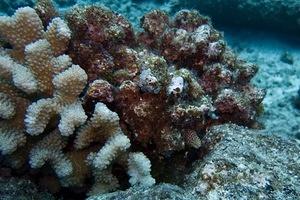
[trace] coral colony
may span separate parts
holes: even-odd
[[[19,8],[12,17],[0,16],[0,34],[3,41],[0,53],[0,150],[3,156],[3,163],[13,169],[21,169],[22,173],[37,174],[41,177],[51,177],[52,182],[62,188],[81,187],[90,195],[108,192],[127,187],[127,185],[148,187],[159,181],[164,181],[161,174],[166,174],[165,164],[171,160],[181,168],[187,161],[187,153],[201,148],[201,139],[208,127],[229,122],[249,126],[253,124],[264,95],[263,91],[251,86],[249,82],[258,70],[256,66],[238,59],[226,45],[221,34],[213,28],[209,19],[195,11],[183,10],[176,13],[171,19],[164,11],[154,10],[141,18],[142,32],[136,33],[130,23],[122,16],[106,8],[97,6],[74,7],[62,18],[58,17],[50,1],[39,1],[34,9],[29,7]]]

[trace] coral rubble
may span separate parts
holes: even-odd
[[[48,193],[39,191],[37,185],[36,185],[30,181],[25,179],[9,178],[0,178],[0,194],[2,199],[11,200],[23,198],[21,199],[36,199],[51,200],[55,200],[55,197]]]
[[[275,136],[270,133],[266,134],[259,131],[249,129],[231,124],[215,126],[211,128],[203,139],[203,144],[201,148],[207,149],[209,152],[202,162],[195,162],[193,171],[190,175],[186,177],[186,192],[194,194],[196,199],[206,199],[213,195],[216,198],[231,198],[238,199],[243,198],[254,199],[258,198],[267,199],[297,199],[300,193],[299,186],[299,151],[300,147],[299,142],[293,139],[287,139]]]
[[[196,11],[182,10],[172,18],[162,11],[154,10],[144,16],[141,20],[142,33],[135,33],[130,23],[122,16],[104,7],[94,6],[74,7],[66,15],[66,21],[56,15],[48,1],[40,1],[35,10],[28,7],[18,9],[12,17],[0,17],[0,36],[9,43],[9,47],[2,48],[0,54],[1,83],[0,88],[0,114],[1,118],[0,149],[6,160],[5,164],[19,168],[27,161],[32,169],[41,168],[37,173],[46,176],[45,165],[51,166],[53,170],[51,175],[58,178],[61,187],[81,187],[86,193],[90,185],[89,195],[105,192],[109,192],[127,185],[148,187],[156,183],[151,173],[159,180],[163,180],[168,173],[166,164],[173,161],[184,170],[189,160],[189,152],[195,150],[200,156],[201,139],[206,133],[206,129],[212,126],[229,122],[250,126],[254,124],[265,92],[250,85],[250,80],[258,70],[256,66],[238,59],[226,45],[221,34],[212,27],[209,18],[202,16]],[[91,179],[95,183],[91,187]]]

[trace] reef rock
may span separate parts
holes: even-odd
[[[91,196],[93,197],[88,198],[88,200],[119,200],[140,199],[168,199],[185,200],[194,199],[192,198],[194,197],[189,194],[185,194],[185,191],[181,188],[177,186],[169,184],[160,184],[147,189],[137,188],[130,188],[129,190],[123,191],[119,191],[112,193],[101,195]]]
[[[247,129],[240,126],[229,124],[212,127],[202,141],[202,149],[208,153],[203,159],[193,163],[192,172],[185,178],[185,182],[181,188],[177,186],[168,184],[162,184],[154,186],[146,190],[137,188],[131,188],[125,191],[90,197],[90,200],[115,199],[177,199],[181,200],[190,199],[264,199],[298,199],[300,192],[300,154],[299,156],[300,145],[299,141],[293,140],[288,140],[270,135],[263,134],[260,131]]]
[[[31,181],[23,179],[17,179],[13,178],[9,179],[0,178],[0,199],[3,200],[28,200],[37,199],[50,200],[54,200],[55,198],[51,195],[49,193],[43,192],[39,192],[37,188]]]
[[[211,128],[203,140],[202,147],[211,153],[207,154],[203,161],[197,161],[194,165],[193,171],[187,178],[185,187],[199,199],[217,199],[222,197],[224,199],[298,199],[300,192],[300,145],[299,141],[293,140],[288,140],[270,135],[261,134],[259,131],[250,130],[234,125],[219,125]]]

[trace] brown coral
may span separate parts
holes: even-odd
[[[73,37],[70,52],[75,61],[82,65],[88,73],[90,81],[98,79],[90,85],[86,97],[86,104],[93,104],[97,101],[107,102],[108,106],[119,114],[122,129],[139,148],[148,153],[150,146],[156,150],[149,154],[163,155],[167,152],[180,151],[186,146],[199,147],[200,135],[204,134],[206,129],[214,124],[229,122],[235,122],[249,126],[255,120],[256,110],[264,95],[263,91],[254,88],[248,83],[256,72],[256,67],[237,58],[226,45],[220,32],[214,29],[209,18],[201,15],[196,11],[183,10],[177,13],[172,20],[165,12],[155,9],[141,18],[141,27],[145,30],[137,35],[137,44],[131,27],[123,18],[104,8],[93,6],[83,8],[76,7],[66,16],[72,30],[76,32]],[[226,89],[231,89],[231,101],[222,94]],[[190,138],[195,138],[195,143],[190,142]],[[97,21],[91,21],[92,17],[97,17]],[[240,111],[244,114],[239,116]],[[250,96],[254,97],[251,101]]]

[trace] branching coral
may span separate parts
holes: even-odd
[[[53,168],[58,176],[59,177],[64,177],[71,174],[73,169],[72,170],[72,165],[70,161],[67,157],[63,152],[62,150],[65,145],[66,145],[62,138],[58,133],[54,132],[48,135],[42,140],[35,145],[31,151],[29,157],[30,158],[29,163],[30,164],[32,168],[39,168],[43,166],[46,162],[49,162],[53,167]]]
[[[111,169],[112,162],[121,154],[126,152],[130,145],[130,140],[124,135],[119,133],[109,138],[107,142],[100,151],[96,153],[92,153],[88,156],[88,160],[93,169],[94,179],[95,183],[90,191],[90,195],[100,193],[109,192],[117,188],[118,188],[119,184],[118,179],[112,174]]]
[[[66,55],[59,55],[65,51],[69,41],[71,32],[63,20],[59,18],[54,18],[45,32],[40,19],[35,10],[28,7],[17,9],[14,17],[0,17],[0,34],[4,38],[12,45],[13,49],[2,50],[0,58],[1,78],[1,119],[1,148],[2,154],[12,153],[17,147],[25,144],[26,138],[24,134],[25,124],[28,133],[34,135],[42,133],[51,117],[57,113],[61,113],[61,121],[59,128],[62,135],[71,135],[76,127],[85,122],[87,117],[84,112],[78,97],[85,86],[87,77],[84,71],[78,65],[72,65],[71,59]],[[60,165],[58,161],[53,160],[55,156],[62,157],[55,149],[54,154],[39,153],[43,161],[49,159],[53,161],[57,171]],[[36,95],[40,95],[49,98],[42,98],[28,106],[30,101],[34,101]],[[35,151],[40,151],[39,146],[45,147],[49,144],[42,142]],[[36,167],[43,165],[42,164],[31,164]],[[34,161],[31,163],[40,163]]]
[[[15,104],[10,98],[8,95],[4,93],[0,93],[0,117],[4,119],[8,119],[14,116],[16,111]]]
[[[26,137],[23,133],[26,126],[26,131],[31,137],[28,145],[32,147],[29,152],[29,163],[32,168],[40,168],[47,163],[51,165],[63,186],[82,185],[84,180],[83,175],[89,175],[93,168],[99,178],[95,178],[95,189],[100,187],[100,177],[110,174],[114,177],[109,170],[114,160],[116,160],[120,153],[126,153],[131,141],[122,133],[117,113],[113,112],[103,103],[97,103],[93,117],[83,126],[79,129],[73,146],[78,149],[87,148],[87,150],[77,150],[79,155],[65,152],[68,144],[68,139],[64,137],[72,135],[76,128],[84,124],[87,118],[79,96],[82,92],[87,82],[87,73],[78,65],[73,65],[70,57],[63,54],[67,49],[71,33],[65,22],[59,18],[54,18],[49,23],[45,32],[41,21],[35,10],[28,7],[17,10],[15,16],[1,18],[2,27],[10,26],[11,30],[0,29],[1,34],[12,46],[14,50],[4,49],[0,58],[1,76],[5,80],[1,85],[1,116],[4,120],[1,127],[1,150],[4,155],[16,151],[17,147],[25,144]],[[26,33],[31,33],[27,36],[23,35],[18,42],[12,40],[13,37],[19,37],[15,31],[21,28]],[[88,158],[91,163],[89,167],[85,162],[81,168],[76,165],[77,159],[84,160]],[[32,31],[23,26],[23,19],[34,22],[30,28],[35,30]],[[89,147],[96,142],[106,143],[102,148]],[[59,113],[60,119],[56,128],[52,121]],[[98,80],[94,84],[110,86],[108,82]],[[48,133],[36,141],[33,136]],[[93,153],[89,156],[90,152],[95,152],[98,148],[98,153]],[[11,128],[14,125],[17,130]],[[20,123],[17,127],[15,123]],[[51,131],[54,127],[56,131]]]
[[[122,152],[125,152],[127,148],[128,149],[130,145],[130,141],[125,135],[121,134],[116,134],[109,138],[109,140],[107,142],[103,147],[98,153],[94,154],[92,158],[90,157],[89,159],[93,160],[92,161],[93,166],[99,170],[103,170],[107,168],[110,163]]]
[[[0,24],[1,36],[5,38],[14,48],[16,51],[20,51],[23,52],[26,45],[27,45],[37,40],[42,38],[44,33],[43,28],[42,22],[37,14],[32,8],[28,7],[18,9],[15,13],[14,16],[10,17],[3,17],[3,15],[0,19]]]
[[[97,152],[90,153],[88,157],[88,161],[93,169],[95,183],[90,193],[91,194],[95,193],[96,191],[101,192],[107,192],[118,187],[118,182],[116,178],[111,174],[110,169],[114,161],[116,161],[120,155],[127,157],[129,147],[131,146],[129,138],[123,134],[119,125],[119,118],[117,113],[110,111],[105,104],[101,103],[97,103],[95,107],[94,113],[91,119],[78,132],[77,137],[75,141],[75,147],[80,148],[84,148],[88,146],[91,142],[102,141],[106,141],[104,146]],[[147,186],[149,186],[155,183],[154,179],[150,176],[150,161],[146,158],[144,154],[139,153],[147,162],[148,169],[144,169],[149,173],[144,175],[149,177],[148,178],[152,180]],[[143,181],[141,176],[140,180],[139,177],[135,177],[137,181]],[[136,184],[136,182],[131,182],[132,186]],[[139,162],[136,167],[144,168],[142,166],[138,166]],[[105,180],[102,179],[106,177],[109,179]],[[107,181],[109,180],[113,182]]]
[[[9,30],[0,29],[5,38],[18,50],[24,50],[25,61],[18,60],[20,64],[12,60],[9,56],[1,58],[1,67],[11,74],[15,86],[28,93],[36,92],[38,91],[48,96],[53,95],[53,98],[45,99],[41,99],[31,105],[28,109],[25,121],[28,134],[35,135],[42,133],[51,117],[57,113],[61,113],[62,117],[59,126],[62,135],[71,135],[76,127],[85,122],[86,116],[80,103],[77,102],[77,98],[85,86],[87,79],[85,72],[78,66],[74,65],[70,67],[72,61],[65,55],[61,55],[67,48],[71,34],[70,30],[63,20],[59,18],[54,18],[48,26],[46,32],[44,32],[40,18],[33,9],[28,7],[17,10],[15,15],[11,18],[3,17],[1,24],[4,27],[9,26]],[[12,41],[14,37],[19,38],[18,33],[14,33],[19,30],[24,32],[20,41]],[[32,22],[32,26],[23,27],[26,20]],[[77,111],[78,116],[73,115]]]
[[[19,64],[7,55],[4,55],[0,57],[0,62],[1,76],[5,77],[8,80],[12,81],[16,87],[27,93],[32,93],[37,90],[37,82],[34,77],[34,76],[30,71],[29,69],[20,64]]]
[[[19,61],[17,62],[13,61],[12,58],[8,57],[1,58],[1,68],[4,68],[7,72],[12,74],[15,85],[21,89],[26,89],[25,92],[35,92],[37,90],[48,95],[51,95],[53,89],[52,80],[55,70],[53,66],[58,60],[54,57],[65,50],[68,44],[68,40],[70,39],[70,31],[64,21],[58,18],[55,18],[48,27],[45,33],[40,19],[34,9],[27,7],[16,10],[15,16],[9,17],[0,17],[0,33],[13,47],[12,57]],[[27,84],[23,85],[22,80],[25,80]],[[60,63],[62,66],[64,63]]]
[[[130,176],[129,182],[133,185],[138,185],[146,187],[149,186],[153,185],[155,182],[155,180],[151,177],[150,173],[151,169],[150,170],[151,165],[150,162],[146,156],[142,153],[133,153],[129,155],[128,163],[129,161],[129,168],[128,173]]]
[[[13,17],[0,17],[0,35],[11,45],[12,49],[1,49],[0,54],[0,114],[1,118],[0,147],[2,154],[11,154],[9,159],[29,156],[29,163],[32,168],[40,168],[47,163],[51,166],[63,187],[81,187],[91,195],[101,192],[110,192],[129,183],[134,186],[148,187],[156,183],[150,172],[152,162],[155,178],[162,180],[168,175],[169,161],[179,165],[178,169],[184,169],[188,161],[190,151],[201,147],[201,138],[212,125],[230,122],[250,126],[255,122],[257,111],[264,96],[264,92],[250,85],[250,81],[256,72],[258,67],[238,59],[226,45],[221,34],[212,27],[209,19],[194,11],[183,10],[177,13],[172,20],[164,11],[155,10],[145,15],[140,22],[144,32],[135,34],[130,23],[123,17],[106,8],[95,6],[75,7],[66,14],[67,24],[63,19],[56,17],[48,1],[39,1],[36,11],[28,7],[18,9]],[[94,181],[91,189],[85,186]],[[43,168],[38,172],[43,175]],[[25,150],[19,149],[21,145]],[[29,20],[28,26],[24,25]]]
[[[48,24],[52,19],[58,15],[58,14],[54,6],[54,3],[50,0],[36,0],[36,3],[34,9],[35,9],[37,13],[40,17],[43,22],[44,25]]]
[[[90,143],[98,141],[103,141],[110,137],[111,136],[121,131],[119,125],[119,118],[117,114],[108,109],[106,105],[102,103],[97,103],[95,107],[94,113],[91,119],[85,125],[80,128],[77,134],[75,142],[75,147],[79,149],[86,147],[90,145]]]
[[[78,96],[85,85],[87,76],[83,70],[77,65],[74,65],[57,75],[53,78],[53,82],[55,89],[54,97],[46,99],[41,99],[36,102],[29,107],[27,112],[25,121],[28,134],[37,135],[43,132],[51,117],[59,112],[61,114],[61,118],[60,122],[59,127],[61,134],[67,136],[73,134],[74,128],[84,123],[87,118],[81,104],[77,99]]]
[[[0,132],[0,150],[2,154],[9,154],[15,151],[18,147],[23,146],[26,142],[26,137],[24,133],[24,117],[26,110],[27,106],[29,105],[29,101],[22,96],[14,87],[3,81],[0,82],[1,105],[1,109]]]
[[[70,30],[62,19],[56,18],[50,23],[46,32],[38,15],[32,8],[26,7],[17,10],[13,17],[0,17],[0,35],[10,43],[12,49],[1,50],[0,62],[1,74],[1,82],[0,86],[1,96],[1,127],[0,134],[1,142],[0,149],[2,154],[11,154],[12,157],[19,152],[14,153],[18,147],[24,146],[26,142],[25,125],[28,133],[32,135],[42,133],[53,113],[62,112],[62,118],[59,126],[62,135],[68,135],[73,133],[75,127],[83,123],[87,118],[78,99],[79,94],[85,86],[87,77],[85,73],[79,66],[75,65],[68,67],[72,64],[70,58],[65,55],[58,56],[65,51],[70,37]],[[64,176],[69,173],[63,171],[67,165],[60,161],[66,160],[62,153],[61,149],[52,149],[48,143],[53,138],[49,136],[39,142],[35,146],[31,152],[31,166],[35,168],[43,165],[48,159],[53,166],[58,176]],[[38,94],[42,96],[36,103],[34,100]],[[81,110],[82,116],[73,114]],[[28,143],[32,143],[30,137]],[[69,162],[69,168],[72,168]]]

